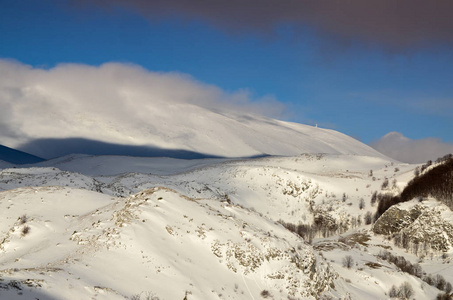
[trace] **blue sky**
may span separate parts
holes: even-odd
[[[168,6],[157,12],[150,13],[144,1],[135,1],[136,5],[110,6],[103,0],[99,6],[75,5],[74,1],[0,0],[0,58],[12,59],[36,67],[51,68],[60,63],[80,63],[97,66],[108,61],[134,63],[152,71],[175,71],[189,74],[199,81],[217,86],[227,91],[249,90],[256,99],[269,96],[285,104],[288,110],[280,117],[286,120],[332,128],[369,143],[392,131],[400,132],[411,139],[438,138],[449,144],[453,144],[453,49],[450,36],[436,33],[435,29],[424,34],[436,36],[437,40],[420,43],[388,35],[388,30],[363,32],[355,30],[336,32],[321,17],[306,26],[293,26],[289,17],[287,22],[275,22],[270,29],[259,20],[242,19],[239,14],[237,21],[219,18],[214,8],[207,12],[199,7],[179,8],[174,14]],[[264,10],[262,18],[270,18]]]

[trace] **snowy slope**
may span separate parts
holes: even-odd
[[[54,159],[33,165],[35,167],[53,167],[61,170],[80,173],[89,176],[102,176],[117,175],[125,173],[140,173],[158,175],[169,175],[182,172],[185,172],[210,165],[239,159],[179,159],[164,157],[140,157],[118,156],[111,155],[101,156],[79,155],[69,155]]]
[[[378,257],[384,249],[396,256],[403,256],[413,264],[419,262],[424,272],[435,275],[440,274],[452,282],[450,258],[453,253],[451,247],[445,254],[435,251],[423,258],[396,246],[385,235],[376,235],[364,221],[365,213],[374,213],[376,206],[369,203],[373,191],[396,193],[411,179],[415,165],[403,164],[383,157],[343,154],[304,154],[291,157],[267,157],[252,159],[218,159],[184,160],[164,158],[145,158],[72,155],[34,165],[30,168],[2,169],[0,175],[0,242],[0,295],[10,299],[26,299],[36,297],[40,299],[125,299],[140,294],[142,300],[151,295],[160,299],[215,299],[261,299],[265,290],[276,299],[315,299],[322,294],[339,299],[387,299],[390,286],[408,282],[413,286],[415,299],[433,299],[440,291],[417,277],[401,271],[396,265]],[[320,216],[341,226],[334,230],[316,232],[311,243],[279,225],[275,221],[312,226]],[[452,223],[452,214],[434,200],[426,203],[447,222]],[[350,269],[344,267],[342,260],[350,254],[355,262]],[[390,186],[381,188],[387,178]]]
[[[0,169],[9,168],[14,166],[14,165],[8,162],[1,160],[0,161]]]
[[[13,189],[21,187],[50,187],[55,186],[79,188],[95,191],[101,191],[100,185],[102,184],[95,179],[81,174],[63,171],[55,168],[41,168],[34,167],[30,168],[7,168],[0,171],[0,191]]]
[[[190,299],[213,299],[226,298],[258,299],[262,290],[268,290],[276,297],[282,299],[291,296],[310,298],[327,289],[334,276],[328,267],[316,264],[318,258],[304,241],[279,225],[243,208],[211,200],[191,199],[164,188],[152,189],[126,199],[114,199],[91,192],[64,188],[29,188],[0,193],[0,202],[2,214],[0,256],[1,295],[13,299],[44,294],[43,299],[123,299],[142,292],[148,292],[162,299],[182,299],[186,293]]]
[[[391,182],[395,181],[398,185],[387,190],[394,193],[407,179],[414,166],[406,164],[401,164],[378,157],[347,155],[305,154],[295,157],[268,157],[256,159],[236,160],[205,159],[201,160],[183,160],[163,158],[138,158],[103,156],[71,156],[45,162],[38,167],[26,169],[5,169],[0,174],[0,190],[30,186],[48,186],[57,185],[99,191],[116,196],[128,196],[143,190],[163,185],[193,198],[201,197],[222,200],[228,199],[234,203],[253,209],[275,221],[282,219],[287,222],[311,224],[316,211],[326,211],[335,218],[350,222],[351,217],[363,216],[367,211],[374,213],[375,208],[368,203],[373,192],[379,190],[385,178]],[[364,209],[357,210],[361,198],[366,202]],[[370,169],[374,171],[373,177],[369,176]]]
[[[295,157],[269,157],[256,159],[224,161],[214,164],[215,160],[209,160],[210,164],[204,161],[191,161],[192,164],[197,164],[199,168],[180,173],[175,167],[180,166],[185,170],[187,162],[176,160],[169,160],[168,170],[165,174],[160,170],[153,174],[155,168],[149,165],[147,174],[141,173],[123,173],[119,176],[104,176],[95,178],[110,189],[117,191],[122,190],[127,195],[157,186],[166,186],[192,197],[203,197],[223,200],[227,198],[233,202],[254,209],[276,221],[280,219],[293,222],[309,223],[313,222],[313,212],[315,208],[328,211],[336,217],[350,218],[352,216],[364,215],[366,211],[374,211],[375,207],[369,206],[369,200],[373,192],[380,189],[385,178],[399,182],[402,175],[405,179],[406,172],[413,170],[414,166],[406,164],[401,164],[376,157],[349,155],[315,155],[306,154]],[[362,197],[367,202],[364,210],[356,210]],[[77,164],[74,160],[71,164],[60,164],[59,168],[70,169]],[[346,194],[347,201],[342,202],[343,194]],[[374,170],[374,176],[369,176],[370,170]],[[163,165],[154,159],[158,167]],[[108,173],[116,169],[112,166]]]
[[[65,136],[58,134],[39,138],[53,138],[58,140],[32,140],[27,144],[21,145],[20,149],[49,159],[74,153],[89,154],[117,154],[119,149],[126,155],[132,155],[141,149],[146,153],[152,153],[154,148],[159,154],[165,149],[172,151],[189,151],[203,155],[223,157],[249,157],[263,155],[285,155],[289,156],[308,153],[352,154],[384,157],[380,153],[368,146],[348,136],[333,130],[318,128],[301,124],[279,121],[274,119],[253,115],[242,115],[238,113],[230,113],[218,112],[191,105],[176,104],[169,107],[163,107],[155,106],[143,120],[133,126],[126,123],[117,124],[100,119],[96,119],[96,131],[92,130],[93,123],[84,121],[84,118],[94,118],[94,116],[80,116],[79,123],[75,127],[78,131]],[[86,146],[71,148],[65,139],[69,137],[89,139],[80,141]],[[127,153],[127,147],[131,147],[131,153]]]

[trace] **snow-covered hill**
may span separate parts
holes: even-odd
[[[243,208],[217,201],[188,198],[166,188],[157,188],[145,191],[125,199],[114,199],[91,192],[66,188],[50,187],[46,188],[24,188],[0,193],[2,219],[1,230],[3,234],[1,242],[1,295],[10,299],[34,296],[36,290],[42,291],[44,299],[85,299],[93,297],[97,299],[119,299],[136,294],[149,293],[163,299],[181,299],[187,294],[188,299],[217,299],[224,297],[250,299],[258,298],[263,291],[271,291],[274,296],[282,299],[288,296],[309,297],[325,291],[336,276],[328,267],[317,264],[318,257],[304,241],[277,224]]]
[[[187,160],[164,158],[136,158],[132,157],[72,155],[21,168],[3,168],[0,172],[0,298],[13,299],[185,299],[323,299],[387,299],[392,286],[411,285],[414,299],[434,299],[442,291],[426,282],[440,278],[453,283],[450,263],[453,252],[448,234],[441,231],[452,226],[452,214],[447,207],[432,199],[427,202],[420,218],[408,226],[404,233],[434,232],[448,240],[440,251],[429,248],[414,253],[414,247],[400,247],[389,234],[376,234],[366,218],[376,211],[376,203],[370,201],[374,192],[397,194],[412,177],[416,165],[403,164],[384,157],[346,154],[302,154],[289,157],[278,156],[249,159],[211,159]],[[348,269],[343,263],[348,255],[353,260]],[[440,228],[432,225],[436,220],[443,220]],[[418,204],[414,201],[403,205],[408,208]]]

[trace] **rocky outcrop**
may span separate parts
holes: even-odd
[[[392,235],[395,239],[395,243],[407,248],[411,245],[424,245],[434,250],[446,252],[453,246],[453,225],[451,221],[452,212],[444,205],[440,203],[436,206],[421,204],[411,205],[396,205],[387,210],[376,222],[372,228],[375,234]]]
[[[393,206],[384,213],[376,222],[373,227],[374,233],[380,234],[387,235],[399,232],[403,229],[411,225],[422,213],[425,209],[422,205],[417,205],[412,208],[408,210],[399,208],[401,206]]]

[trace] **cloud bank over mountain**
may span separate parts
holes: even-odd
[[[372,143],[371,146],[382,153],[386,155],[402,162],[413,163],[422,163],[429,160],[433,160],[446,154],[453,153],[453,145],[443,142],[437,138],[429,138],[414,140],[408,138],[398,132],[390,132],[379,140]]]
[[[280,118],[285,110],[285,106],[271,97],[255,98],[246,90],[229,93],[215,86],[202,83],[185,74],[152,72],[135,65],[116,63],[107,63],[100,66],[91,66],[79,64],[62,64],[50,69],[33,68],[18,62],[0,60],[0,135],[3,144],[14,147],[34,139],[80,137],[122,144],[141,144],[140,131],[154,132],[149,118],[161,118],[165,122],[164,116],[178,118],[183,117],[179,115],[171,116],[173,108],[184,106],[188,112],[201,109],[219,113],[233,113],[242,115],[255,114]],[[170,125],[178,125],[176,121]]]
[[[0,140],[7,146],[48,159],[73,153],[96,155],[133,155],[182,157],[245,157],[265,155],[298,155],[302,153],[326,153],[380,156],[374,149],[344,134],[331,130],[277,120],[263,115],[278,117],[284,110],[284,106],[271,98],[254,99],[246,92],[228,93],[214,86],[201,83],[186,75],[174,73],[161,73],[151,72],[133,65],[110,63],[97,67],[74,64],[59,65],[49,70],[34,68],[18,63],[1,61],[0,73],[6,75],[0,79],[0,109],[6,118],[0,121],[2,127],[8,129],[0,132]]]
[[[72,153],[154,156],[165,156],[165,150],[170,150],[179,155],[183,154],[196,157],[200,155],[233,157],[263,155],[296,155],[304,152],[353,153],[376,155],[370,148],[338,132],[312,128],[308,126],[278,121],[267,117],[280,118],[286,113],[284,105],[271,97],[253,98],[246,90],[231,93],[214,86],[200,82],[185,74],[152,72],[135,65],[120,63],[109,63],[98,66],[75,64],[61,64],[49,69],[34,68],[18,62],[0,60],[0,98],[0,139],[3,145],[21,150],[45,158],[51,158]],[[437,139],[411,140],[398,133],[390,133],[371,146],[387,156],[406,162],[422,162],[453,152],[453,145],[443,143]]]

